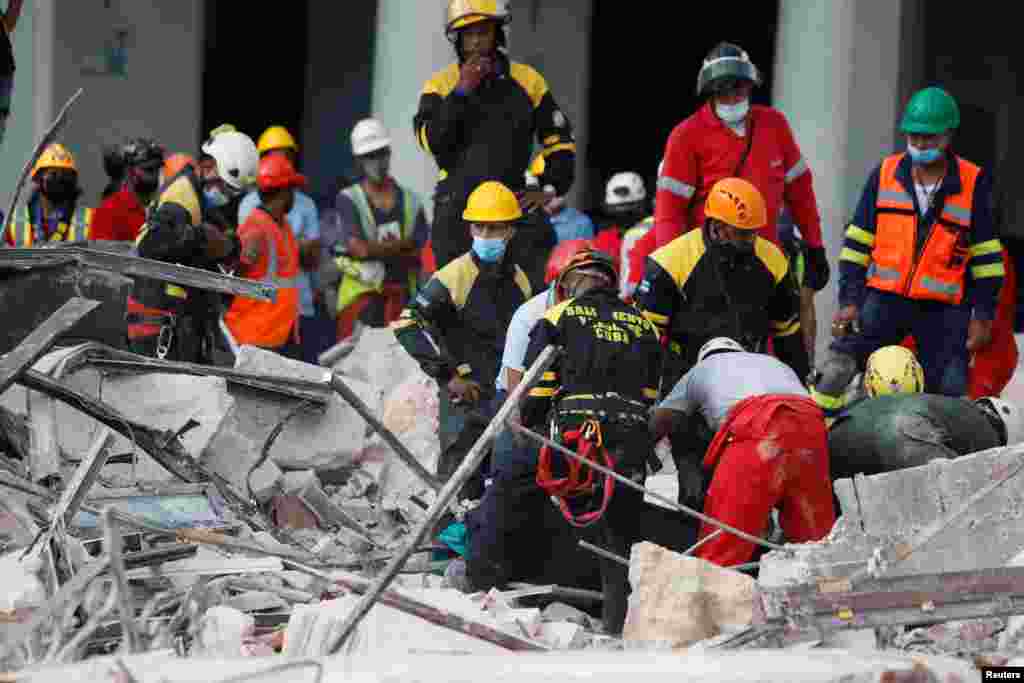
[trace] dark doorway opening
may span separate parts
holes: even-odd
[[[745,4],[730,11],[714,4],[702,7],[689,3],[679,5],[659,4],[656,11],[621,1],[595,0],[592,30],[589,140],[587,148],[587,191],[582,204],[588,209],[598,209],[604,196],[604,185],[612,174],[622,171],[636,171],[644,177],[649,196],[653,197],[657,169],[670,131],[702,104],[695,94],[697,76],[704,57],[719,42],[725,40],[743,46],[765,78],[764,85],[754,91],[753,103],[770,104],[778,15],[778,0]],[[733,14],[725,22],[723,11]]]
[[[202,96],[202,140],[213,127],[229,122],[255,140],[270,125],[284,125],[302,146],[302,128],[305,98],[309,0],[289,0],[286,11],[259,13],[254,3],[242,0],[219,0],[205,3],[205,27]]]

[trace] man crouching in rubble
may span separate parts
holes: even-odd
[[[733,339],[718,337],[707,342],[699,351],[697,364],[687,372],[653,413],[651,424],[656,440],[670,433],[683,416],[699,411],[715,435],[703,458],[703,468],[713,474],[703,510],[707,515],[752,535],[762,535],[767,529],[772,508],[779,507],[781,527],[788,541],[798,543],[816,541],[828,534],[835,521],[829,472],[829,457],[824,416],[792,369],[777,359],[766,354],[748,353]],[[699,547],[695,555],[723,567],[749,562],[754,552],[753,543],[725,532]],[[702,539],[717,530],[706,522],[699,533]]]
[[[618,271],[611,257],[599,251],[578,252],[563,269],[558,284],[569,298],[549,310],[532,331],[525,362],[528,368],[549,344],[565,350],[531,391],[521,406],[522,424],[536,432],[547,433],[549,423],[565,446],[641,484],[654,447],[646,428],[649,409],[656,397],[661,370],[661,347],[657,328],[636,309],[618,298]],[[631,546],[645,534],[643,493],[623,486],[585,466],[581,467],[546,448],[541,449],[535,482],[550,495],[557,497],[563,514],[572,526],[585,527],[596,523],[604,548],[618,555],[629,555]],[[604,594],[604,620],[607,633],[620,634],[625,620],[629,587],[626,567],[602,558],[601,571]]]
[[[888,346],[875,351],[868,359],[863,382],[865,398],[851,405],[839,414],[829,431],[828,438],[832,479],[850,478],[857,474],[871,475],[923,465],[935,459],[953,458],[997,447],[1013,445],[1024,441],[1024,416],[1016,405],[996,397],[982,397],[973,402],[964,398],[920,393],[924,386],[924,372],[912,352],[901,346]]]
[[[469,198],[462,218],[471,225],[472,249],[434,274],[392,326],[398,341],[428,375],[437,380],[440,388],[439,421],[441,454],[437,474],[445,480],[453,474],[484,430],[493,410],[493,392],[508,328],[515,311],[532,295],[530,284],[522,268],[505,258],[506,248],[515,233],[515,223],[523,216],[518,200],[509,188],[498,182],[488,181],[477,187]],[[460,492],[463,499],[478,499],[483,490],[483,477],[479,475]]]
[[[204,221],[204,207],[195,160],[186,155],[176,154],[166,158],[160,174],[160,190],[147,221],[140,230],[136,243],[139,256],[165,262],[215,270],[217,264],[238,257],[239,245],[237,237],[230,237]],[[136,353],[161,359],[198,363],[211,363],[214,357],[220,304],[214,294],[145,278],[138,278],[128,299],[126,315],[130,348]]]

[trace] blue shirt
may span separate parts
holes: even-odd
[[[554,302],[554,293],[553,288],[548,288],[527,301],[518,308],[511,319],[506,335],[506,341],[501,365],[496,381],[496,390],[508,390],[505,375],[505,368],[525,372],[524,364],[530,340],[530,335],[533,329]]]
[[[585,214],[571,207],[565,207],[562,211],[549,217],[550,221],[556,232],[558,241],[562,242],[575,239],[594,239],[595,229],[592,220]]]
[[[305,193],[296,190],[293,209],[287,214],[287,219],[297,240],[320,240],[320,230],[318,209],[312,199]],[[314,274],[304,270],[300,274],[300,293],[301,315],[307,317],[315,316],[314,295]],[[260,205],[259,193],[254,191],[245,196],[239,206],[238,224],[242,224],[253,210]]]

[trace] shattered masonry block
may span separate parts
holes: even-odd
[[[649,542],[634,545],[631,553],[629,578],[633,591],[629,598],[629,606],[623,634],[624,640],[638,642],[669,642],[673,648],[684,648],[694,643],[716,635],[725,629],[748,625],[753,621],[754,609],[755,581],[742,573],[719,567],[701,559],[678,554]]]
[[[399,343],[391,329],[386,328],[365,328],[361,332],[354,350],[336,365],[336,370],[346,377],[357,379],[373,387],[379,392],[378,401],[392,392],[397,386],[411,377],[423,374],[418,365]]]

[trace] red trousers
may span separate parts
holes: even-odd
[[[827,444],[827,432],[822,411],[811,399],[792,395],[766,395],[746,399],[733,408],[709,447],[704,459],[704,468],[715,472],[705,502],[704,513],[752,535],[762,536],[767,531],[772,508],[779,508],[781,525],[787,541],[799,543],[819,540],[828,534],[835,521]],[[750,561],[755,544],[724,532],[695,551],[697,556],[721,566],[740,564]],[[704,523],[700,531],[700,538],[711,535],[718,527]]]

